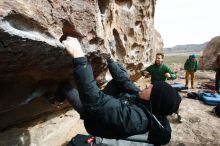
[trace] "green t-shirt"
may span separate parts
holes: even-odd
[[[167,65],[163,64],[158,65],[154,64],[151,65],[144,70],[148,72],[149,72],[151,76],[151,81],[152,85],[155,81],[166,81],[166,79],[176,79],[176,75]],[[165,73],[169,73],[171,76],[170,78],[166,78],[165,75]]]

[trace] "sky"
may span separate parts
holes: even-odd
[[[220,0],[157,0],[156,3],[154,23],[156,30],[160,33],[164,43],[164,47],[172,47],[176,45],[195,44],[201,44],[209,41],[216,36],[220,36]]]

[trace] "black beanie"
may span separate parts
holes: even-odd
[[[152,113],[157,116],[162,115],[162,116],[171,115],[172,113],[176,113],[178,111],[181,100],[181,98],[179,94],[177,92],[172,86],[165,82],[159,81],[158,81],[153,84],[153,86],[152,91],[150,97],[151,104],[152,108]]]

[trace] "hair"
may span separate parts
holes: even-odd
[[[159,55],[163,57],[161,58],[164,58],[164,54],[162,53],[157,53],[156,56]]]

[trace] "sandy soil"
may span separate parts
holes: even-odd
[[[182,101],[180,107],[180,114],[182,117],[182,123],[177,122],[176,114],[169,117],[171,123],[172,131],[172,137],[171,141],[168,145],[188,146],[197,145],[209,145],[211,146],[216,145],[220,146],[220,118],[217,118],[212,112],[213,106],[209,106],[198,100],[190,99],[186,97],[187,93],[192,91],[197,92],[201,92],[204,90],[201,85],[208,82],[213,82],[215,73],[212,71],[198,71],[196,74],[196,84],[195,89],[190,89],[183,91],[179,92],[182,98]],[[177,79],[173,81],[168,81],[171,83],[177,82],[180,83],[185,83],[184,74],[186,73],[182,70],[183,71],[178,71],[178,77]],[[140,86],[144,86],[146,82],[150,82],[149,81],[143,78],[136,83]],[[175,67],[178,68],[178,65]]]
[[[171,124],[172,130],[172,137],[171,142],[167,145],[172,146],[190,146],[199,145],[204,146],[208,145],[213,146],[213,145],[220,146],[220,118],[218,118],[211,112],[214,107],[206,105],[198,100],[190,99],[186,97],[187,92],[193,91],[197,92],[202,90],[201,85],[206,82],[212,82],[214,78],[214,72],[206,71],[198,71],[196,81],[196,89],[189,89],[185,91],[180,92],[182,97],[182,101],[180,107],[180,114],[182,117],[182,123],[178,123],[177,120],[176,115],[169,116]],[[53,118],[45,117],[44,122],[40,122],[36,125],[18,128],[13,128],[4,132],[0,133],[0,145],[4,146],[13,145],[19,145],[26,146],[33,145],[48,146],[46,145],[60,146],[61,144],[66,145],[67,140],[68,141],[77,134],[87,134],[83,124],[83,121],[79,119],[79,115],[73,110],[71,110]],[[170,81],[170,83],[177,82],[184,83],[184,70],[178,72],[178,78],[174,81]],[[143,89],[147,82],[150,82],[149,79],[141,78],[135,83]],[[178,70],[182,67],[174,64],[174,68]]]

